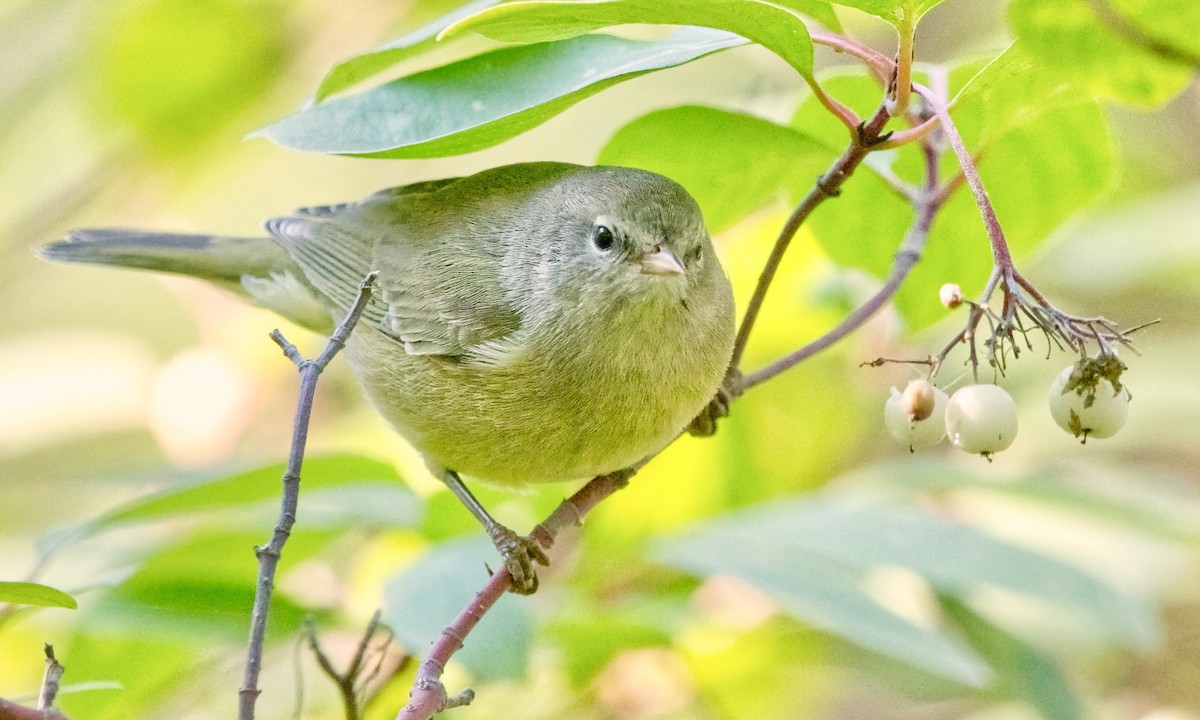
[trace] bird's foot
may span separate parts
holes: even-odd
[[[514,593],[527,595],[532,594],[538,589],[539,582],[534,563],[546,566],[550,565],[548,557],[539,543],[531,537],[519,535],[503,525],[496,523],[489,530],[489,536],[503,559],[511,580],[510,589]]]
[[[721,418],[728,416],[731,403],[742,393],[742,374],[735,368],[731,368],[727,373],[721,385],[712,399],[689,424],[686,429],[689,434],[702,437],[713,435],[716,431],[717,421]]]

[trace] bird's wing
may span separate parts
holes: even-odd
[[[375,292],[362,320],[402,343],[408,353],[456,357],[471,356],[477,346],[493,347],[520,327],[520,319],[501,286],[498,269],[505,255],[496,238],[487,234],[487,223],[469,222],[471,193],[438,193],[458,181],[453,179],[421,183],[382,191],[358,203],[312,208],[266,222],[268,231],[285,247],[308,279],[337,309],[348,309],[357,295],[359,284],[370,271],[379,271]]]

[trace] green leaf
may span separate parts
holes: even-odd
[[[725,517],[703,525],[688,534],[658,542],[653,553],[660,560],[697,574],[728,574],[742,578],[770,595],[786,613],[822,630],[943,677],[978,687],[990,678],[990,670],[970,649],[948,636],[912,624],[877,604],[860,589],[861,572],[855,567],[809,551],[804,524],[790,522],[789,513],[797,509],[807,516],[820,510],[801,503],[778,503],[760,509]],[[872,533],[867,541],[881,541]],[[845,536],[837,532],[834,541]]]
[[[913,625],[880,607],[859,588],[868,571],[886,565],[911,569],[939,592],[962,597],[987,589],[999,588],[1034,598],[1090,619],[1097,627],[1131,647],[1148,649],[1158,641],[1158,629],[1151,611],[1139,600],[1125,595],[1075,567],[988,536],[962,524],[904,507],[878,506],[829,498],[781,501],[709,522],[683,536],[659,543],[659,558],[694,572],[735,574],[765,590],[789,613],[824,630],[936,674],[976,685],[986,678],[986,667],[972,652],[947,635]]]
[[[91,521],[86,529],[91,532],[122,524],[153,521],[169,517],[217,511],[264,501],[278,501],[282,493],[282,476],[286,468],[286,463],[278,463],[230,476],[219,476],[168,488],[122,506]],[[355,455],[308,457],[304,462],[301,473],[301,502],[308,502],[307,496],[311,494],[316,502],[336,503],[339,491],[345,491],[343,497],[353,501],[353,495],[362,493],[364,486],[383,485],[396,491],[387,493],[390,504],[386,511],[397,526],[416,523],[419,515],[419,504],[390,464]]]
[[[771,4],[789,9],[816,20],[832,30],[842,33],[842,25],[830,2],[819,0],[771,0]]]
[[[1172,50],[1179,50],[1174,54],[1176,60],[1191,65],[1196,69],[1200,55],[1200,36],[1194,30],[1200,26],[1200,4],[1190,0],[1108,0],[1118,17],[1126,21],[1149,39],[1163,45],[1162,52],[1168,56],[1173,55]]]
[[[320,101],[425,50],[436,44],[437,34],[458,20],[501,2],[501,0],[475,0],[414,30],[366,52],[347,59],[334,66],[322,80],[315,94],[315,100]]]
[[[1047,73],[1019,39],[971,75],[973,63],[966,63],[955,68],[951,80],[954,85],[969,76],[950,105],[950,112],[964,138],[970,145],[984,148],[1010,130],[1037,119],[1039,115],[1055,108],[1086,102],[1085,95]]]
[[[844,480],[861,486],[882,489],[891,494],[900,489],[919,494],[965,491],[1004,496],[1030,502],[1049,509],[1128,528],[1146,535],[1184,543],[1200,543],[1200,494],[1187,479],[1158,473],[1131,472],[1117,467],[1084,466],[1077,468],[1045,468],[998,483],[989,474],[973,472],[949,460],[912,458],[862,469]]]
[[[1131,42],[1112,29],[1092,8],[1086,0],[1061,0],[1054,2],[1039,0],[1015,0],[1009,5],[1008,20],[1015,34],[1037,61],[1041,71],[1095,95],[1142,107],[1153,108],[1164,104],[1184,88],[1195,70],[1194,66],[1173,61]],[[1137,14],[1131,20],[1153,22],[1155,32],[1164,32],[1164,26],[1173,25],[1172,39],[1186,35],[1195,43],[1194,29],[1200,21],[1196,3],[1184,2],[1180,14],[1174,16],[1167,7],[1152,8],[1153,3],[1124,2],[1124,8],[1137,8]]]
[[[882,19],[895,26],[908,25],[915,26],[916,22],[929,10],[944,0],[831,0],[834,4],[854,8]]]
[[[253,605],[258,569],[254,548],[268,537],[263,533],[212,531],[194,533],[178,543],[154,548],[131,575],[92,604],[88,618],[89,625],[169,638],[185,635],[195,638],[219,638],[231,641],[244,640],[249,610]],[[339,535],[331,533],[313,532],[303,528],[292,532],[280,559],[277,581],[296,565],[327,547]],[[303,606],[278,586],[271,599],[269,638],[278,639],[289,636],[299,628],[305,616],[317,611]]]
[[[702,26],[732,32],[765,47],[780,56],[805,78],[812,77],[813,52],[811,39],[803,21],[791,12],[761,0],[592,0],[585,2],[566,0],[528,0],[497,5],[451,25],[442,35],[448,37],[469,31],[500,41],[529,43],[571,38],[605,27],[634,23]]]
[[[77,609],[77,603],[73,597],[52,587],[32,582],[16,582],[0,581],[0,603],[5,603],[73,609]]]
[[[597,611],[594,607],[592,612],[549,621],[544,629],[545,635],[557,646],[561,648],[566,671],[571,681],[577,685],[583,685],[621,652],[630,649],[653,647],[669,647],[672,636],[664,630],[629,614],[606,611]]]
[[[386,157],[437,157],[471,152],[495,145],[535,127],[574,104],[610,86],[655,70],[679,65],[746,42],[730,33],[686,27],[659,41],[636,41],[605,35],[591,35],[558,42],[501,49],[390,82],[367,91],[306,108],[255,133],[290,148],[305,151]]]
[[[384,589],[384,605],[385,619],[407,651],[417,653],[424,651],[441,633],[470,601],[486,578],[485,565],[501,562],[494,547],[483,536],[440,543],[402,572],[389,579]],[[488,632],[473,634],[470,641],[455,656],[479,681],[521,678],[527,670],[532,643],[533,621],[530,604],[507,592],[487,613]]]
[[[716,233],[776,198],[783,198],[813,184],[814,178],[829,165],[836,153],[801,132],[750,115],[701,106],[684,106],[649,113],[620,128],[600,152],[598,163],[641,167],[670,177],[688,189],[700,204],[710,229]]]
[[[972,610],[965,604],[952,598],[944,597],[940,599],[942,608],[972,645],[997,671],[997,681],[991,690],[1009,697],[1027,701],[1038,710],[1042,717],[1055,720],[1081,720],[1083,716],[1082,708],[1058,664],[1036,648],[996,626]]]

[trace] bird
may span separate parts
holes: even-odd
[[[109,228],[73,230],[61,241],[42,246],[39,253],[49,260],[131,267],[192,276],[221,286],[302,326],[327,335],[353,304],[365,276],[376,272],[375,289],[345,348],[348,364],[370,402],[480,522],[502,556],[514,593],[532,593],[538,586],[535,564],[549,564],[540,545],[497,522],[469,490],[462,478],[515,489],[533,483],[578,480],[621,470],[662,449],[683,431],[717,393],[731,357],[734,333],[732,287],[716,254],[697,202],[682,186],[664,176],[634,168],[533,161],[498,167],[467,176],[413,183],[380,191],[360,201],[300,209],[265,222],[265,237],[232,237]]]

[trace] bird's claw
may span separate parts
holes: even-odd
[[[724,417],[728,416],[731,403],[742,393],[741,381],[742,377],[741,372],[731,368],[714,396],[686,428],[687,432],[692,435],[702,437],[710,436],[716,432],[717,420]]]
[[[511,580],[510,589],[514,593],[527,595],[532,594],[538,589],[539,582],[534,563],[549,566],[549,558],[539,543],[531,537],[519,535],[503,525],[497,524],[490,529],[489,534],[495,546],[502,558]]]

